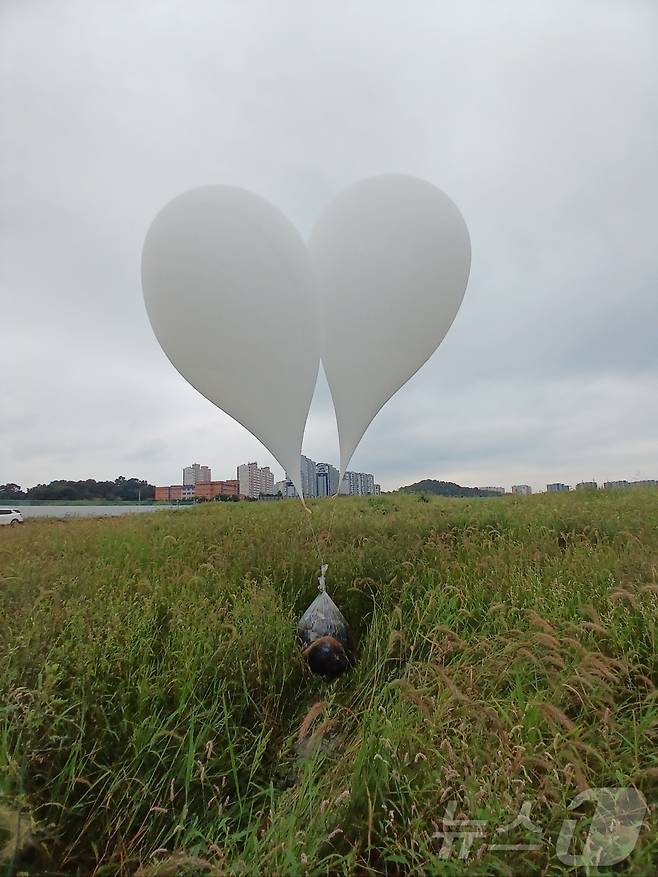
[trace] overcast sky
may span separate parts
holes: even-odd
[[[473,258],[470,283],[459,316],[435,356],[378,414],[353,458],[351,469],[373,472],[386,490],[427,476],[472,485],[527,483],[544,489],[546,482],[658,476],[658,4],[653,0],[473,2],[243,2],[93,2],[89,0],[1,0],[0,9],[0,295],[1,356],[0,479],[27,486],[57,478],[140,476],[159,484],[180,482],[181,467],[194,461],[210,465],[216,478],[232,478],[240,461],[275,462],[254,438],[190,387],[165,358],[148,324],[140,286],[140,251],[149,222],[166,201],[190,187],[217,182],[243,186],[275,202],[307,237],[319,212],[347,185],[370,175],[395,172],[422,176],[446,191],[461,208],[471,234]],[[316,460],[337,461],[339,448],[327,386],[320,382],[307,427],[304,451]],[[204,317],[191,311],[186,332]]]

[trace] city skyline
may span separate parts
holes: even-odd
[[[236,479],[211,480],[211,467],[195,463],[182,469],[182,485],[156,485],[156,498],[162,500],[181,500],[201,497],[208,499],[226,495],[255,499],[265,496],[282,496],[290,499],[298,495],[293,483],[285,471],[283,479],[276,481],[270,467],[266,465],[261,467],[256,460],[236,466]],[[329,463],[314,461],[301,454],[301,481],[304,498],[324,498],[339,494],[356,496],[377,495],[381,492],[380,484],[376,483],[372,474],[348,470],[340,482],[338,469]]]
[[[301,454],[301,480],[305,498],[319,498],[333,495],[337,492],[343,495],[375,495],[382,492],[381,484],[375,482],[372,474],[348,470],[339,485],[339,470],[330,463],[315,461]],[[595,490],[643,487],[658,487],[658,478],[634,479],[580,480],[572,484],[564,482],[548,482],[540,489],[526,483],[513,484],[509,487],[484,485],[463,485],[493,494],[527,496],[540,493],[567,492],[586,489]],[[296,497],[297,493],[291,481],[284,471],[282,479],[276,479],[269,465],[259,466],[257,461],[237,465],[235,483],[239,483],[240,495],[256,499],[261,495],[276,495],[280,492],[284,497]],[[201,481],[211,481],[211,467],[192,463],[192,467],[183,467],[183,489],[186,485],[186,473],[195,473]],[[429,475],[428,480],[451,481],[451,479]],[[216,480],[213,484],[233,483],[232,479],[221,482]],[[408,486],[400,483],[393,490]]]

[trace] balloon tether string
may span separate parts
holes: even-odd
[[[308,521],[318,554],[320,562],[320,575],[318,579],[318,589],[321,593],[326,591],[326,573],[329,567],[324,561],[323,554],[319,538],[313,525],[312,516],[313,514],[312,509],[307,506],[302,495],[300,498],[304,509],[309,515]],[[330,499],[332,506],[330,519],[327,534],[330,535],[332,531],[336,508],[336,501],[338,494],[334,494]]]

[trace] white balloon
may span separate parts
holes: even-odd
[[[188,191],[168,203],[155,218],[147,234],[142,255],[142,282],[147,312],[156,337],[172,364],[197,390],[253,433],[269,450],[287,472],[301,497],[300,459],[302,438],[319,368],[317,302],[308,250],[293,226],[279,210],[260,197],[241,189],[227,186],[209,186]]]
[[[461,304],[469,276],[471,253],[469,234],[463,218],[457,207],[442,191],[426,181],[404,175],[386,175],[363,180],[341,193],[318,220],[309,243],[317,279],[322,329],[322,360],[334,402],[339,436],[341,477],[371,420],[391,396],[424,364],[445,336]]]

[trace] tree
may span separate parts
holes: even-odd
[[[0,486],[0,499],[4,500],[8,500],[24,498],[26,494],[24,493],[19,485],[14,483],[8,483]]]
[[[89,479],[78,481],[58,480],[45,484],[39,484],[29,489],[26,495],[29,499],[52,501],[58,500],[119,501],[136,502],[140,499],[145,500],[154,499],[155,488],[143,479],[119,477],[113,481],[97,481],[93,479]]]

